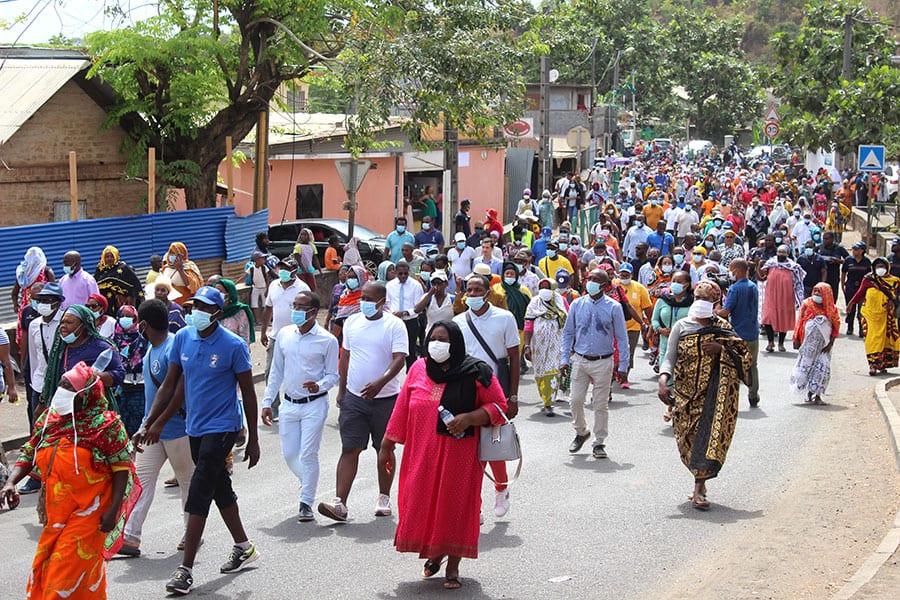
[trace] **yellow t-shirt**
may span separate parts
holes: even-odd
[[[553,260],[548,257],[541,258],[539,262],[539,267],[549,279],[555,279],[556,273],[560,268],[566,269],[570,275],[574,273],[574,270],[570,262],[567,258],[557,255]]]
[[[643,321],[645,310],[652,308],[651,300],[647,288],[643,285],[633,280],[626,286],[619,281],[619,284],[625,289],[629,302],[641,316]],[[631,319],[625,322],[627,331],[640,331],[642,322]]]

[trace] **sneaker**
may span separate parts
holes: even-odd
[[[118,551],[117,554],[118,555],[129,557],[141,557],[141,551],[139,546],[126,543],[124,543]]]
[[[510,507],[509,496],[509,491],[507,489],[495,492],[495,499],[494,512],[496,517],[502,517],[506,515]]]
[[[164,487],[169,488],[174,487],[178,487],[179,483],[176,478],[172,478],[167,480],[164,482]]]
[[[311,507],[307,504],[303,503],[300,503],[298,522],[309,522],[315,520],[314,514]]]
[[[629,382],[628,381],[624,381],[620,383],[620,387],[623,389],[631,389],[631,386]]]
[[[576,435],[574,439],[569,448],[569,453],[575,453],[579,451],[583,446],[586,441],[591,437],[589,432],[583,435]]]
[[[759,404],[759,398],[757,397],[755,398],[751,398],[749,399],[749,403],[751,407],[757,407]]]
[[[348,512],[346,507],[343,503],[340,498],[335,498],[332,504],[321,502],[318,505],[318,512],[324,516],[339,522],[347,522]]]
[[[166,592],[170,594],[175,593],[186,595],[191,591],[194,583],[191,570],[190,570],[185,567],[181,566],[176,569],[171,578],[165,587]]]
[[[42,485],[40,481],[34,478],[29,477],[28,481],[24,484],[18,489],[18,493],[22,495],[26,495],[36,493],[41,489]]]
[[[592,456],[597,459],[604,459],[608,457],[607,453],[603,444],[598,444],[593,447]]]
[[[390,502],[390,497],[385,494],[380,494],[377,501],[376,505],[375,516],[391,516],[392,512]]]
[[[545,406],[543,410],[545,416],[550,417],[554,417],[557,415],[555,414],[553,406]]]
[[[234,573],[241,570],[250,563],[258,559],[259,555],[252,540],[249,548],[245,550],[237,546],[233,546],[231,553],[227,562],[220,567],[220,573]]]

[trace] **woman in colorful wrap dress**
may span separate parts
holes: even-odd
[[[825,393],[830,379],[831,367],[831,349],[840,329],[840,317],[834,302],[832,289],[827,282],[820,282],[813,287],[810,298],[805,299],[801,306],[793,336],[793,346],[800,351],[790,380],[792,392],[797,393],[807,392],[806,403],[825,404],[821,397]]]
[[[896,308],[900,291],[900,279],[890,274],[888,261],[880,256],[872,261],[872,272],[865,276],[858,290],[847,305],[848,315],[852,305],[861,304],[862,324],[862,333],[865,338],[865,346],[870,375],[885,374],[887,370],[898,366],[898,351],[900,351],[900,335],[896,313]]]
[[[554,402],[561,383],[559,365],[562,352],[562,331],[566,322],[568,307],[563,297],[554,290],[555,282],[549,279],[542,279],[539,284],[538,294],[530,300],[524,316],[524,357],[533,363],[534,377],[540,398],[543,402],[542,412],[548,417],[555,417]]]

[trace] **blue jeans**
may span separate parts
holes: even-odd
[[[577,206],[569,206],[567,209],[568,217],[568,221],[574,226],[576,223],[577,215],[578,211]]]

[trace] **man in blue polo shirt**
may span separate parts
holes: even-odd
[[[151,444],[158,441],[153,434],[155,421],[165,422],[181,407],[175,399],[178,380],[184,374],[184,401],[186,412],[186,429],[195,466],[185,507],[188,517],[183,561],[165,587],[168,593],[188,594],[193,586],[192,570],[211,504],[214,500],[235,543],[227,562],[220,567],[220,573],[235,573],[259,557],[256,549],[245,533],[226,463],[242,425],[242,413],[235,389],[240,386],[247,427],[247,441],[245,456],[251,469],[259,461],[259,447],[257,433],[257,400],[252,380],[252,369],[248,347],[242,339],[219,325],[224,305],[224,297],[215,287],[203,286],[193,295],[193,326],[181,329],[175,336],[169,356],[169,367],[144,426],[135,436],[135,442]]]
[[[728,318],[737,335],[746,342],[752,357],[750,380],[749,399],[750,407],[758,407],[759,399],[758,354],[759,346],[759,320],[758,309],[759,293],[756,284],[748,279],[749,263],[744,259],[738,258],[731,261],[729,271],[734,279],[734,283],[729,287],[724,307],[718,311],[718,315],[723,318]]]

